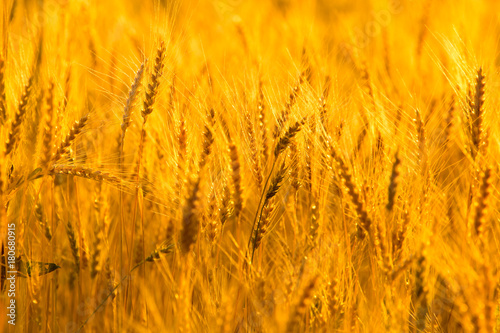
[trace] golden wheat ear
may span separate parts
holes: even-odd
[[[180,246],[183,253],[186,254],[189,252],[196,241],[198,235],[199,227],[199,220],[198,216],[200,196],[200,180],[199,175],[194,181],[193,179],[191,185],[190,194],[183,208],[182,225],[182,231],[180,239]]]
[[[58,174],[62,174],[75,176],[93,180],[101,182],[104,181],[114,185],[120,185],[121,181],[119,177],[112,174],[108,172],[104,172],[90,168],[80,166],[55,164],[51,166],[48,173],[54,175]]]
[[[262,173],[260,155],[258,151],[256,133],[255,134],[254,124],[248,111],[246,111],[244,117],[245,127],[249,142],[250,153],[252,168],[253,173],[257,187],[258,192],[262,191],[261,190],[263,178]]]
[[[17,264],[18,273],[22,276],[27,277],[40,276],[48,274],[62,267],[54,263],[39,262],[31,261],[26,261],[20,260]]]
[[[478,197],[474,203],[475,207],[474,228],[476,235],[482,240],[484,240],[486,229],[488,227],[486,224],[488,211],[489,201],[488,199],[492,190],[492,180],[493,172],[492,167],[488,167],[483,171],[481,172],[481,176],[479,192]]]
[[[0,52],[0,125],[4,125],[5,122],[7,117],[7,107],[5,91],[5,61],[4,57]]]
[[[231,176],[233,188],[234,210],[234,214],[237,218],[243,210],[243,188],[241,180],[241,166],[237,147],[235,143],[231,140],[228,148],[230,160],[230,164]]]
[[[145,262],[152,262],[157,260],[160,259],[161,255],[163,255],[168,254],[173,252],[175,248],[174,244],[163,244],[158,248],[153,251],[149,256],[144,259]]]
[[[485,96],[485,83],[486,79],[481,66],[477,71],[475,91],[473,103],[472,122],[472,132],[473,154],[473,159],[480,152],[483,145],[483,141],[485,141],[484,120],[483,122],[485,112],[484,108]]]
[[[24,90],[19,103],[17,111],[13,120],[11,124],[10,129],[7,140],[5,144],[5,156],[8,156],[13,150],[17,141],[19,141],[20,132],[22,123],[25,118],[26,112],[27,112],[29,99],[32,91],[33,77],[30,77],[27,84],[25,85]]]
[[[261,210],[258,216],[257,220],[257,224],[255,230],[255,234],[252,234],[250,241],[252,244],[252,260],[256,250],[259,246],[261,242],[263,237],[266,233],[269,226],[271,215],[276,205],[274,203],[274,198],[278,192],[281,187],[287,170],[286,165],[284,160],[279,170],[273,178],[269,187],[266,192],[265,199]]]
[[[388,188],[388,201],[386,207],[387,211],[392,211],[395,203],[396,193],[397,188],[400,180],[400,167],[401,161],[399,157],[399,150],[395,155],[394,162],[392,166],[392,168],[389,187]]]
[[[301,74],[299,77],[298,83],[293,87],[285,106],[281,113],[280,117],[279,117],[274,129],[273,135],[275,139],[279,137],[290,116],[292,108],[296,103],[300,90],[300,88],[303,82],[303,77]]]
[[[370,241],[373,242],[373,231],[371,230],[372,224],[371,218],[369,217],[364,203],[361,196],[358,188],[355,183],[354,179],[348,167],[338,152],[337,148],[335,146],[331,154],[337,162],[339,168],[338,169],[339,174],[342,180],[343,185],[347,193],[350,197],[358,219],[359,219],[359,226],[357,223],[358,231],[358,237],[362,238],[366,235],[370,236]]]
[[[70,131],[62,141],[56,148],[52,156],[51,163],[58,162],[67,152],[73,141],[80,135],[88,120],[88,115],[85,115],[79,119],[81,120],[75,121],[75,122]]]
[[[46,99],[45,104],[46,104],[45,117],[45,126],[43,127],[42,142],[41,149],[40,166],[44,169],[46,169],[51,159],[52,155],[51,146],[52,148],[53,128],[54,102],[54,91],[55,87],[54,82],[50,81]]]
[[[132,112],[138,93],[140,89],[141,81],[147,61],[146,59],[141,65],[136,74],[129,91],[128,97],[125,104],[123,112],[123,118],[122,122],[121,127],[122,132],[120,140],[120,149],[123,150],[123,144],[125,136],[127,130],[130,125]]]
[[[279,138],[276,145],[274,152],[275,159],[276,158],[290,145],[291,141],[301,129],[302,123],[297,121],[294,125],[290,126],[284,134],[284,135]]]
[[[150,78],[150,81],[147,87],[146,96],[141,113],[145,123],[147,118],[153,111],[153,106],[157,97],[158,93],[159,86],[160,80],[163,74],[164,62],[166,49],[164,41],[161,41],[157,51],[154,68]]]
[[[302,318],[308,309],[313,297],[313,293],[317,285],[319,280],[318,276],[313,277],[303,289],[302,294],[289,317],[285,332],[289,333],[300,332],[300,323]]]

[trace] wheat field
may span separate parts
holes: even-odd
[[[0,328],[2,332],[216,332],[500,332],[500,215],[499,211],[500,103],[500,2],[493,0],[271,0],[154,0],[3,0],[0,6],[0,201],[1,267]]]

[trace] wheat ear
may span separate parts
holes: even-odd
[[[130,125],[133,106],[134,106],[138,92],[140,88],[141,80],[143,76],[144,70],[147,61],[144,61],[137,72],[130,88],[127,100],[126,101],[123,112],[123,118],[121,126],[122,133],[121,134],[119,146],[120,148],[120,154],[123,154],[123,147],[125,136],[127,130]]]
[[[30,77],[27,84],[25,85],[24,90],[19,103],[18,108],[13,121],[12,121],[5,147],[5,156],[8,156],[12,151],[19,137],[20,128],[25,116],[29,99],[32,89],[33,77]]]
[[[364,230],[367,235],[370,235],[371,231],[371,220],[368,216],[365,206],[362,200],[357,187],[354,182],[353,178],[348,167],[340,156],[335,148],[332,151],[332,155],[335,159],[339,166],[339,170],[340,174],[343,184],[351,198],[351,201],[355,209],[358,218],[360,222],[361,229],[358,229],[358,231]],[[363,233],[360,231],[359,236],[363,237]]]
[[[66,224],[66,231],[68,238],[72,254],[74,258],[76,269],[78,272],[80,265],[80,258],[78,246],[77,241],[75,235],[74,229],[70,221]]]
[[[52,156],[51,148],[53,129],[54,96],[54,83],[50,81],[49,85],[48,94],[46,100],[45,125],[43,129],[42,144],[41,151],[42,149],[42,154],[40,160],[40,166],[45,169],[50,161]]]
[[[488,198],[492,189],[491,187],[492,169],[491,167],[487,167],[481,174],[481,184],[479,190],[479,195],[477,200],[475,203],[475,208],[474,228],[476,233],[480,239],[484,236],[486,226],[485,223],[487,214],[488,206]]]
[[[190,251],[192,246],[195,242],[198,234],[199,226],[199,219],[197,215],[198,208],[200,196],[200,179],[198,175],[197,177],[193,182],[191,193],[188,198],[185,204],[183,209],[182,224],[183,226],[181,236],[180,244],[182,252],[186,254]]]
[[[258,214],[257,223],[255,230],[255,235],[253,235],[253,229],[251,236],[249,244],[252,243],[252,261],[255,252],[263,236],[263,234],[267,229],[272,211],[274,207],[271,202],[271,201],[276,195],[282,185],[287,169],[285,165],[285,161],[284,160],[279,170],[273,178],[269,187],[266,193],[264,203],[262,208]],[[263,225],[265,230],[262,229]],[[264,216],[264,212],[266,213]]]
[[[71,144],[82,131],[88,120],[88,116],[84,115],[80,120],[76,121],[72,127],[70,131],[66,136],[64,140],[57,146],[56,150],[53,154],[51,161],[56,162],[60,160],[62,156],[66,153],[69,148]]]
[[[161,41],[157,51],[154,68],[150,78],[150,81],[147,88],[146,97],[143,104],[143,108],[141,112],[145,124],[148,116],[152,113],[154,103],[158,94],[159,82],[161,75],[162,77],[163,72],[165,53],[166,50],[164,41]]]
[[[262,80],[259,80],[258,95],[257,107],[259,112],[259,127],[261,142],[260,141],[261,146],[261,150],[262,160],[263,161],[267,160],[269,152],[267,134],[267,124],[265,108],[264,99],[263,88],[263,84]]]
[[[287,122],[291,112],[291,110],[296,103],[297,98],[300,91],[300,87],[303,82],[303,77],[301,74],[299,77],[298,83],[293,87],[288,99],[285,105],[285,107],[282,111],[280,117],[277,122],[274,129],[273,135],[275,139],[279,137],[281,132],[283,128]]]
[[[286,330],[287,333],[291,333],[295,332],[299,330],[300,321],[302,317],[306,312],[311,302],[316,285],[319,279],[318,275],[310,280],[303,290],[300,298],[289,318]]]
[[[4,57],[0,54],[0,123],[2,126],[5,122],[7,115],[6,105],[5,82],[5,61]]]
[[[473,158],[475,158],[482,145],[483,135],[484,130],[483,127],[484,107],[485,97],[485,76],[481,67],[477,72],[475,92],[472,108],[472,116],[471,114],[472,122],[472,128]]]
[[[392,211],[395,201],[397,187],[400,180],[400,167],[401,161],[399,157],[399,152],[400,151],[396,152],[395,159],[392,168],[391,176],[390,180],[390,184],[388,188],[388,204],[387,202],[386,208],[388,211]]]
[[[120,178],[108,172],[104,172],[90,168],[79,166],[54,164],[49,170],[49,174],[63,174],[76,176],[97,181],[105,181],[115,185],[119,185],[121,181]]]

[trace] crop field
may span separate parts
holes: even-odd
[[[459,332],[500,333],[500,1],[491,0],[128,0],[2,0],[0,8],[0,332],[182,332],[233,333],[254,332]]]

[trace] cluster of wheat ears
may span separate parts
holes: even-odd
[[[0,232],[2,239],[0,318],[1,329],[26,332],[500,332],[499,191],[499,57],[500,5],[493,0],[397,1],[370,0],[358,1],[184,1],[6,0],[1,3],[0,78]],[[7,228],[15,223],[16,253],[16,326],[7,323]]]

